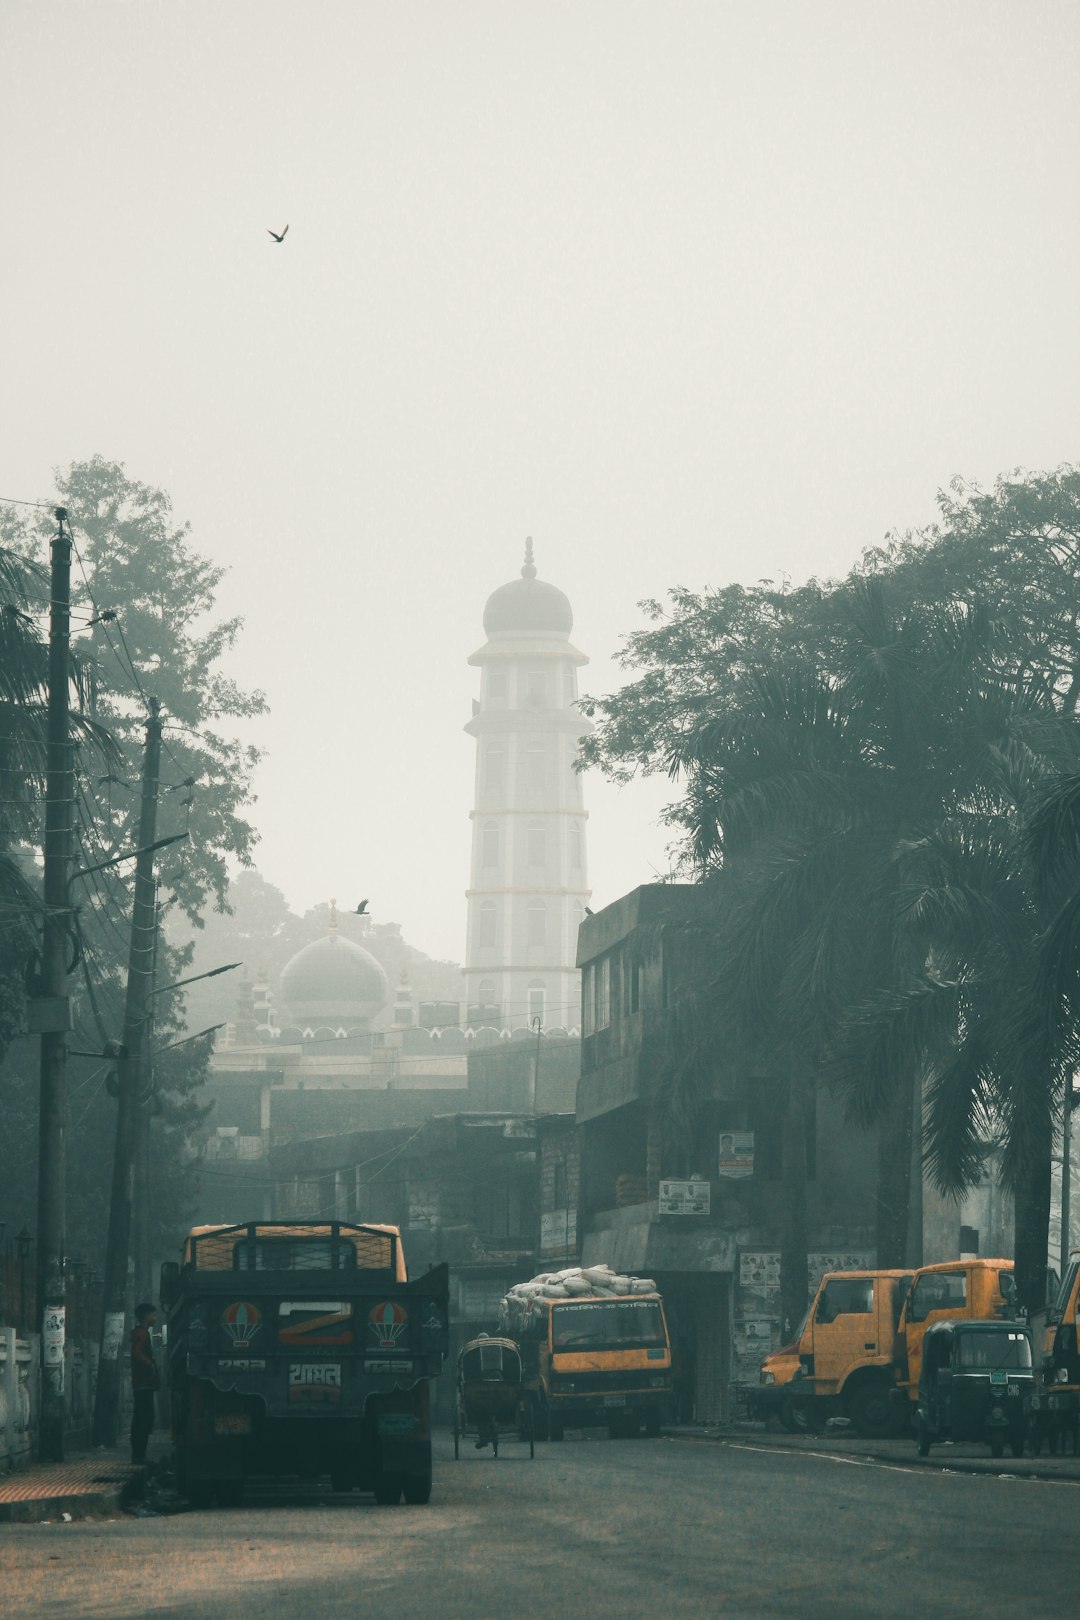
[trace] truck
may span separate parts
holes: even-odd
[[[1029,1401],[1029,1432],[1034,1452],[1039,1455],[1045,1445],[1052,1454],[1064,1449],[1070,1441],[1074,1452],[1080,1451],[1080,1251],[1073,1251],[1069,1256],[1056,1300],[1046,1311],[1032,1320],[1036,1346],[1036,1384]]]
[[[161,1301],[167,1316],[167,1375],[177,1484],[193,1504],[240,1502],[247,1479],[262,1476],[329,1477],[334,1491],[371,1490],[380,1504],[426,1504],[432,1489],[429,1381],[440,1373],[449,1348],[449,1281],[445,1263],[410,1282],[398,1228],[336,1221],[260,1221],[194,1227],[185,1239],[182,1262],[162,1266]]]
[[[846,1416],[866,1438],[883,1438],[900,1433],[909,1424],[918,1395],[923,1337],[928,1327],[939,1320],[983,1320],[1014,1315],[1012,1261],[1004,1259],[956,1260],[911,1270],[857,1270],[824,1274],[795,1345],[782,1346],[763,1360],[759,1385],[741,1385],[739,1395],[753,1417],[778,1416],[788,1429],[818,1430],[831,1416]]]
[[[518,1334],[523,1360],[526,1396],[532,1404],[536,1437],[562,1441],[566,1428],[605,1425],[612,1436],[637,1434],[643,1426],[646,1434],[655,1437],[670,1409],[672,1393],[671,1347],[664,1308],[659,1293],[533,1301]]]
[[[798,1351],[799,1366],[792,1379],[788,1396],[794,1425],[817,1430],[830,1415],[845,1416],[865,1438],[881,1438],[898,1432],[898,1418],[890,1399],[900,1350],[899,1323],[913,1272],[901,1270],[856,1270],[825,1273],[804,1324]]]

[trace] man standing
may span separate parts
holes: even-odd
[[[150,1303],[137,1305],[135,1316],[136,1324],[131,1334],[131,1378],[133,1394],[133,1411],[131,1427],[132,1462],[138,1464],[145,1463],[148,1438],[154,1426],[155,1408],[155,1393],[159,1386],[158,1372],[154,1360],[150,1331],[157,1318],[156,1308]]]

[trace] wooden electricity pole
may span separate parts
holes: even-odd
[[[157,700],[151,699],[145,747],[124,1022],[123,1052],[118,1065],[118,1101],[111,1198],[105,1266],[104,1309],[93,1427],[94,1445],[115,1446],[118,1434],[121,1357],[131,1237],[134,1161],[149,1064],[149,1033],[156,926],[156,888],[153,871],[162,728]]]

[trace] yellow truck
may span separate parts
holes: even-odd
[[[737,1391],[753,1417],[778,1416],[788,1430],[818,1430],[830,1416],[847,1417],[865,1438],[885,1438],[906,1429],[917,1398],[924,1332],[935,1322],[950,1319],[986,1319],[1015,1316],[1012,1261],[1004,1259],[953,1261],[912,1270],[863,1270],[825,1274],[796,1341],[773,1352],[762,1363],[759,1384]]]

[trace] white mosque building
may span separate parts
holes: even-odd
[[[580,972],[575,966],[578,930],[589,898],[582,777],[574,768],[580,739],[592,729],[577,707],[577,669],[589,661],[569,640],[574,621],[570,601],[559,588],[538,578],[530,538],[519,577],[493,591],[482,618],[487,641],[468,661],[481,669],[480,697],[465,728],[477,741],[465,973],[468,1025],[523,1031],[534,1028],[576,1030],[580,1021]]]

